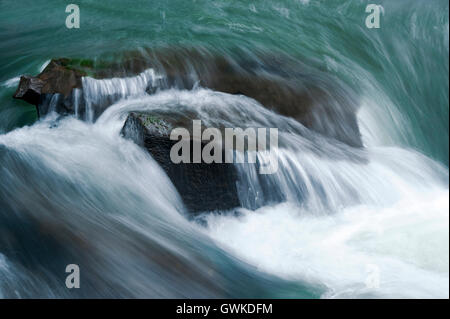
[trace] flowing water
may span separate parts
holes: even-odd
[[[60,1],[0,1],[0,221],[0,297],[247,297],[300,298],[449,298],[449,187],[448,66],[449,44],[448,2],[411,0],[379,1],[384,9],[379,30],[364,27],[366,1],[267,0],[247,1],[80,1],[81,29],[65,28],[65,3]],[[251,57],[262,55],[284,56],[304,67],[304,78],[330,94],[332,108],[345,109],[354,103],[364,148],[350,146],[307,128],[291,117],[269,109],[249,97],[218,92],[195,85],[192,89],[173,88],[146,95],[146,83],[165,77],[151,68],[134,77],[97,80],[83,77],[83,92],[77,98],[86,100],[87,108],[113,93],[116,102],[94,121],[92,109],[82,117],[59,117],[54,113],[37,121],[35,107],[11,98],[22,74],[38,74],[52,57],[65,57],[115,60],[125,51],[188,46],[235,60],[236,54]],[[278,171],[263,180],[251,165],[238,165],[240,208],[230,212],[207,212],[193,219],[186,210],[174,186],[155,160],[145,151],[119,134],[129,111],[143,111],[169,118],[192,117],[211,127],[279,127]],[[68,290],[64,285],[66,264],[77,263],[81,270],[81,289]],[[324,119],[323,127],[346,127],[346,120],[336,115],[331,126]]]

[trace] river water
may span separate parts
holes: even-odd
[[[81,12],[81,29],[65,28],[65,3],[58,1],[0,1],[0,297],[245,297],[306,298],[448,298],[449,294],[449,125],[449,66],[448,1],[429,0],[378,1],[384,7],[380,30],[365,27],[367,1],[266,0],[250,1],[78,1]],[[83,88],[90,98],[102,98],[104,88],[121,90],[123,97],[94,121],[51,114],[37,121],[35,107],[12,98],[21,74],[38,74],[53,57],[64,57],[114,60],[127,51],[169,47],[196,48],[232,59],[238,54],[284,56],[307,67],[307,77],[325,90],[333,87],[336,107],[347,107],[346,103],[354,103],[364,148],[352,147],[307,128],[291,118],[268,109],[247,96],[221,93],[198,86],[188,90],[173,88],[146,95],[138,77],[114,81],[83,79]],[[166,117],[187,114],[210,126],[245,127],[278,127],[282,146],[277,151],[279,170],[263,184],[252,167],[238,166],[240,208],[230,212],[206,212],[197,218],[190,218],[177,191],[156,161],[145,151],[119,134],[129,111],[155,112]],[[81,289],[68,290],[65,286],[65,265],[74,263],[81,267]],[[337,117],[334,124],[345,128],[345,121]],[[143,76],[155,76],[150,69]]]

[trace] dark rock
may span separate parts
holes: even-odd
[[[37,106],[39,115],[44,115],[49,111],[55,111],[62,114],[86,113],[84,101],[76,107],[71,105],[74,88],[82,90],[81,77],[88,75],[98,79],[116,77],[126,77],[136,75],[152,67],[157,73],[165,76],[156,83],[149,83],[145,89],[148,94],[154,94],[159,90],[174,88],[190,90],[196,85],[231,94],[240,94],[253,98],[269,109],[286,116],[293,118],[311,130],[354,147],[363,147],[356,116],[357,104],[352,98],[354,94],[326,73],[311,68],[295,59],[284,56],[258,54],[250,57],[248,54],[228,52],[225,57],[204,49],[174,49],[166,48],[157,50],[142,50],[138,52],[129,52],[120,58],[120,62],[108,63],[95,63],[89,60],[60,59],[53,60],[37,78],[24,78],[15,97],[23,99]],[[89,101],[89,109],[92,115],[89,119],[94,120],[108,107],[120,98],[112,94],[93,104]],[[40,104],[49,102],[53,97],[39,97],[39,91],[29,83],[34,81],[42,94],[61,94],[62,98],[55,98],[52,106]]]
[[[71,60],[67,59],[58,59],[56,60],[52,60],[43,71],[37,77],[42,80],[45,84],[42,88],[42,93],[51,93],[49,94],[58,93],[65,95],[63,96],[68,96],[74,88],[81,88],[81,77],[87,74],[86,73],[74,68],[69,64]]]
[[[21,99],[31,104],[36,105],[39,103],[41,95],[42,88],[45,82],[40,79],[35,77],[25,76],[21,76],[18,88],[14,94],[13,97],[17,99]]]
[[[182,163],[176,164],[171,161],[170,156],[170,151],[172,147],[177,141],[170,140],[168,133],[163,123],[149,123],[145,124],[145,115],[135,113],[131,113],[128,117],[121,131],[122,136],[130,139],[147,149],[152,156],[161,166],[167,174],[178,191],[186,207],[191,213],[195,213],[218,210],[229,210],[240,206],[236,183],[237,183],[237,173],[234,164],[216,163],[207,164],[205,163]]]
[[[81,79],[86,73],[72,68],[69,59],[58,59],[51,61],[41,73],[35,77],[27,76],[22,76],[20,80],[18,88],[13,97],[17,99],[21,99],[31,104],[36,106],[37,110],[38,116],[45,115],[51,111],[55,111],[61,114],[72,114],[75,112],[73,102],[74,88],[81,89]]]
[[[287,56],[260,53],[250,56],[248,52],[230,51],[225,55],[217,54],[207,49],[162,48],[126,53],[122,61],[114,66],[121,76],[127,76],[130,69],[136,74],[148,68],[152,68],[159,74],[163,74],[165,78],[158,83],[158,88],[162,90],[174,87],[181,89],[192,89],[195,85],[230,94],[240,94],[253,98],[266,107],[278,113],[295,119],[308,128],[325,136],[330,137],[354,147],[363,147],[356,116],[358,104],[352,97],[354,93],[327,73],[320,71]],[[146,89],[149,94],[154,94],[157,89],[151,86]],[[104,69],[100,72],[104,77],[108,72]]]
[[[260,55],[253,57],[247,57],[238,53],[227,57],[197,50],[180,49],[174,50],[149,50],[148,57],[141,59],[137,56],[130,57],[126,65],[136,69],[140,64],[142,68],[154,68],[158,74],[165,74],[165,80],[160,83],[162,90],[173,87],[191,90],[195,85],[230,94],[241,94],[254,99],[266,107],[278,113],[295,119],[308,128],[322,134],[354,147],[362,147],[362,142],[356,116],[357,104],[351,97],[353,93],[337,84],[336,80],[326,74],[311,69],[306,65],[285,56]]]

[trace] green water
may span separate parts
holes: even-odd
[[[36,74],[45,61],[54,57],[72,57],[99,58],[142,47],[186,46],[191,47],[201,46],[220,51],[239,48],[253,52],[286,53],[320,70],[326,70],[351,86],[362,100],[369,101],[383,131],[389,132],[380,143],[398,144],[410,146],[448,165],[448,69],[448,2],[444,0],[421,1],[417,0],[391,1],[378,1],[384,8],[380,29],[365,28],[365,7],[370,1],[181,1],[78,1],[81,13],[81,29],[69,29],[65,28],[65,2],[33,0],[12,1],[4,0],[0,4],[0,81],[3,82],[23,74]],[[14,89],[1,86],[0,91],[0,130],[5,131],[33,122],[35,118],[32,106],[10,99]]]
[[[25,260],[36,267],[28,267],[8,249],[0,248],[0,296],[30,297],[130,297],[285,297],[304,298],[331,297],[448,297],[449,47],[449,5],[447,0],[321,0],[294,0],[216,1],[196,0],[74,1],[81,10],[81,29],[69,29],[65,27],[67,1],[47,0],[0,0],[0,231],[5,229],[20,238]],[[341,88],[359,105],[358,118],[365,149],[359,150],[337,145],[349,157],[356,155],[369,159],[363,166],[349,161],[328,160],[335,155],[323,144],[324,158],[304,152],[286,154],[288,161],[280,165],[281,177],[270,185],[274,192],[305,195],[302,182],[311,177],[310,202],[299,204],[295,195],[279,205],[268,203],[257,212],[244,211],[242,218],[211,214],[205,217],[209,227],[202,227],[182,217],[172,187],[146,153],[110,132],[110,127],[124,124],[112,116],[99,125],[66,118],[56,124],[37,120],[35,107],[13,98],[21,74],[37,75],[49,59],[61,57],[101,60],[117,60],[124,53],[145,48],[202,48],[225,56],[242,53],[247,55],[288,56],[308,68],[305,72],[325,74]],[[75,295],[60,287],[60,265],[69,257],[80,258],[91,272],[91,286]],[[367,264],[381,267],[384,285],[380,291],[367,291],[364,285]],[[367,3],[383,5],[380,29],[368,29],[365,24]],[[174,98],[197,102],[200,97],[219,104],[217,96],[207,90],[186,92],[168,91]],[[163,110],[176,103],[163,92],[164,98],[150,96],[132,101],[144,109],[148,103],[161,101]],[[50,235],[43,239],[34,233],[36,220],[49,227]],[[251,102],[243,97],[228,96],[227,107],[242,97],[241,106]],[[166,263],[172,257],[184,267],[170,267]],[[0,237],[4,246],[11,244],[7,237]],[[40,255],[42,247],[48,244],[50,248]],[[279,115],[270,112],[271,117],[281,121]],[[319,204],[328,200],[326,209]],[[10,262],[11,275],[5,270]]]

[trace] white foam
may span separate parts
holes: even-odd
[[[9,87],[13,87],[17,85],[18,84],[20,80],[20,76],[16,77],[15,77],[5,81],[1,83],[1,85],[9,88]]]
[[[48,65],[51,61],[52,60],[48,60],[44,62],[39,69],[39,73],[43,72],[44,70]]]
[[[210,216],[207,218],[209,235],[238,257],[256,266],[261,270],[292,280],[298,279],[327,286],[327,292],[323,297],[344,297],[427,298],[449,298],[449,246],[448,189],[420,195],[415,194],[405,198],[390,206],[382,206],[360,205],[344,209],[331,216],[314,216],[297,205],[285,203],[272,207],[265,207],[255,212],[245,211],[243,217]],[[377,276],[375,285],[370,284],[371,276]]]

